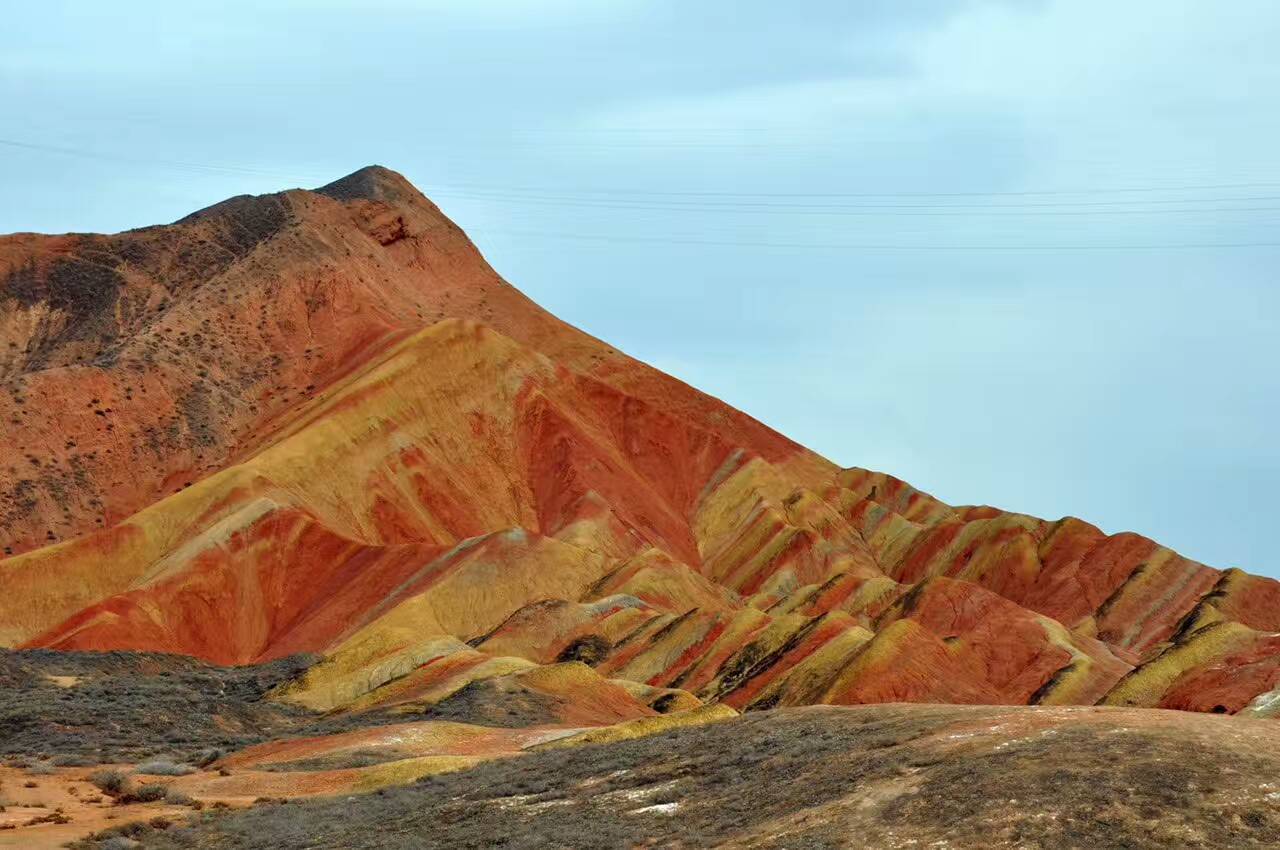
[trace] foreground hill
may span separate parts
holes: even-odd
[[[1268,715],[1280,704],[1280,584],[1235,570],[1216,571],[1135,534],[1108,535],[1076,518],[1048,521],[986,507],[950,507],[888,474],[838,467],[744,415],[553,318],[499,278],[453,224],[398,174],[372,166],[318,190],[231,199],[173,224],[109,236],[13,236],[0,240],[0,415],[7,424],[0,446],[1,646],[180,653],[220,664],[260,663],[311,652],[323,659],[273,692],[273,699],[310,711],[419,713],[457,695],[507,702],[543,722],[604,723],[719,703],[736,709],[897,701],[1000,704],[1112,704]]]
[[[670,731],[644,738],[575,747],[544,745],[521,757],[508,757],[377,794],[265,805],[232,814],[213,812],[182,828],[131,832],[147,850],[194,847],[252,850],[292,847],[383,850],[419,848],[546,848],[722,847],[745,848],[1130,848],[1265,848],[1280,844],[1275,777],[1280,765],[1280,730],[1273,723],[1129,709],[897,706],[779,710]]]
[[[788,708],[741,715],[723,704],[649,715],[633,701],[627,720],[608,699],[562,704],[538,689],[464,688],[411,718],[376,711],[324,714],[270,700],[269,694],[310,661],[297,657],[255,667],[217,668],[184,656],[25,650],[0,657],[0,792],[0,848],[51,849],[80,838],[84,850],[187,847],[211,848],[629,847],[895,847],[1160,848],[1273,847],[1280,839],[1275,773],[1280,766],[1280,728],[1271,721],[1134,708],[904,705]],[[554,713],[567,706],[577,713],[571,723]]]

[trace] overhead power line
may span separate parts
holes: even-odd
[[[491,233],[542,238],[625,243],[651,243],[733,247],[755,247],[760,248],[860,250],[919,252],[1016,252],[1027,251],[1044,252],[1067,251],[1167,251],[1257,248],[1280,248],[1280,242],[1245,242],[1089,245],[1085,244],[1038,245],[948,245],[873,243],[805,243],[762,240],[719,240],[677,237],[618,236],[604,234],[595,234],[493,229]]]
[[[623,197],[583,197],[565,193],[549,193],[538,195],[494,192],[482,193],[462,193],[445,190],[436,195],[480,199],[543,201],[559,203],[636,205],[664,203],[662,208],[733,209],[831,210],[908,210],[953,209],[975,210],[994,209],[1017,209],[1130,206],[1141,204],[1171,205],[1186,204],[1279,201],[1280,195],[1263,195],[1173,199],[1163,198],[1131,200],[1067,201],[983,204],[967,203],[855,204],[795,203],[772,201],[665,201],[635,200]]]
[[[0,138],[0,145],[14,148],[109,161],[170,168],[193,172],[216,174],[236,174],[306,182],[313,180],[315,176],[302,178],[297,175],[284,175],[274,170],[228,165],[221,165],[131,156],[93,151],[78,148],[32,143],[14,139]]]
[[[1280,188],[1280,181],[1254,181],[1250,182],[1186,184],[1175,186],[1130,186],[1006,191],[997,190],[939,192],[890,191],[886,192],[742,192],[690,190],[657,190],[640,188],[503,186],[470,183],[436,184],[432,190],[553,196],[627,196],[663,198],[754,199],[854,199],[1021,197],[1217,191]],[[11,148],[208,173],[221,173],[271,177],[276,179],[306,183],[327,176],[313,173],[305,176],[266,168],[131,156],[80,148],[46,144],[0,137],[0,144]],[[1260,198],[1238,197],[1192,199],[1151,199],[1140,202],[1161,204],[1252,201]],[[1076,202],[1083,205],[1140,203],[1120,201]],[[1268,195],[1261,199],[1274,200],[1280,196]]]
[[[627,195],[661,197],[756,198],[811,198],[830,199],[853,198],[922,198],[1046,196],[1240,190],[1274,188],[1280,187],[1280,182],[1238,182],[1240,183],[1187,184],[1175,186],[1159,186],[1106,188],[1100,187],[1072,189],[1000,191],[914,192],[742,192],[683,190],[675,191],[621,188],[512,187],[502,187],[489,184],[438,184],[435,189],[456,189],[499,192],[579,194],[590,195]]]
[[[671,211],[764,212],[882,216],[926,216],[1137,215],[1175,213],[1244,213],[1280,210],[1278,206],[1210,207],[1193,205],[1277,201],[1280,195],[1220,196],[1196,198],[1141,198],[1134,200],[1044,201],[1021,203],[909,203],[864,204],[794,203],[795,199],[853,199],[965,198],[1243,190],[1280,186],[1280,181],[1188,185],[1024,191],[921,192],[761,193],[592,188],[571,190],[527,187],[498,187],[467,184],[441,185],[442,195],[470,201],[596,208]],[[822,250],[853,250],[919,252],[1136,251],[1212,250],[1280,247],[1280,242],[1256,241],[1193,242],[1168,244],[1092,244],[966,245],[870,243],[811,243],[762,240],[731,240],[532,231],[506,231],[485,228],[488,233],[612,243],[635,243]],[[1,138],[0,146],[213,174],[238,174],[305,183],[317,178],[290,177],[269,169],[136,157]]]
[[[1001,205],[981,205],[967,206],[961,211],[941,206],[942,210],[926,205],[887,206],[749,205],[739,206],[672,205],[668,204],[565,200],[534,198],[462,195],[445,192],[432,194],[437,198],[452,198],[460,201],[518,205],[525,204],[541,206],[676,212],[719,212],[757,214],[776,214],[888,217],[965,217],[982,216],[1005,217],[1046,216],[1146,215],[1212,213],[1263,212],[1280,210],[1278,206],[1162,208],[1150,209],[1092,209],[1088,210],[1024,209],[1015,212],[1001,211]],[[1280,200],[1280,196],[1274,196],[1271,200]],[[1022,205],[1007,205],[1014,209]]]

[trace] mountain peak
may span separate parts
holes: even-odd
[[[402,203],[422,200],[423,196],[404,176],[395,171],[373,163],[313,191],[341,201],[348,201],[361,199],[374,200],[390,203]]]

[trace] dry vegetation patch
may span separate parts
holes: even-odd
[[[146,848],[208,847],[241,850],[295,847],[394,850],[432,846],[464,848],[627,847],[644,846],[793,848],[935,846],[958,848],[1162,848],[1273,847],[1280,844],[1280,811],[1274,778],[1280,768],[1280,735],[1267,722],[1137,710],[1001,708],[936,706],[784,709],[617,742],[544,750],[369,794],[201,815],[194,823],[136,836]]]

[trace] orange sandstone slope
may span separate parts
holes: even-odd
[[[309,650],[325,657],[280,696],[315,708],[416,710],[468,687],[552,693],[586,716],[665,711],[716,701],[738,709],[825,702],[1111,703],[1268,714],[1280,704],[1280,584],[1235,570],[1215,571],[1134,534],[1107,535],[1075,518],[1052,522],[984,507],[953,508],[883,473],[839,468],[757,422],[554,318],[500,279],[456,226],[398,174],[372,166],[318,190],[231,199],[173,224],[114,235],[12,236],[0,240],[0,414],[6,424],[0,450],[0,645],[71,649],[152,649],[241,664]]]

